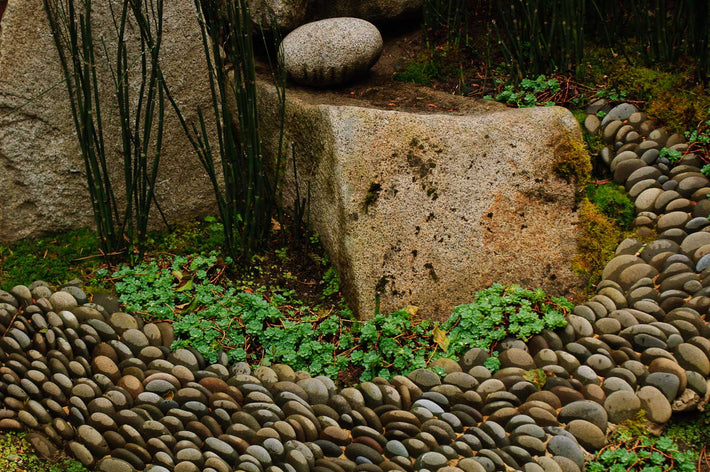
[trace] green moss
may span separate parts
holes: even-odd
[[[75,460],[67,458],[62,454],[59,454],[56,458],[46,459],[40,458],[25,438],[25,434],[8,432],[0,436],[0,469],[4,472],[88,472],[88,470]]]
[[[401,71],[397,72],[393,75],[393,79],[403,82],[407,82],[422,85],[431,85],[432,81],[439,75],[439,68],[437,62],[432,59],[417,61],[415,60],[407,61]]]
[[[585,111],[580,109],[575,109],[577,110],[571,110],[573,115],[580,125],[581,126],[583,126],[585,120],[587,115]]]
[[[555,159],[553,166],[553,171],[559,176],[569,182],[574,182],[580,189],[591,179],[592,165],[590,157],[582,142],[568,137],[558,141],[554,147]]]
[[[579,219],[580,234],[577,241],[578,253],[573,262],[573,268],[577,273],[588,277],[590,287],[597,283],[601,278],[601,274],[607,262],[613,258],[617,245],[622,238],[623,234],[613,220],[603,214],[596,206],[585,197],[581,202],[578,213]]]
[[[588,185],[586,189],[586,195],[589,200],[596,205],[603,214],[612,219],[623,229],[628,229],[635,218],[635,213],[634,206],[625,191],[623,187],[613,183],[609,183],[601,185]]]
[[[86,229],[81,229],[35,240],[22,240],[7,246],[0,246],[0,288],[7,290],[18,284],[28,284],[36,280],[43,280],[49,283],[62,283],[74,278],[81,277],[84,271],[91,271],[92,267],[98,265],[101,261],[97,236],[93,231]]]
[[[614,55],[604,48],[591,48],[586,52],[590,82],[603,85],[605,89],[623,90],[627,98],[646,102],[644,109],[648,115],[657,118],[674,132],[682,132],[690,128],[695,128],[699,122],[709,119],[707,111],[710,106],[710,96],[707,89],[698,83],[694,60],[682,59],[670,67],[661,65],[646,65],[638,55],[639,46],[628,41],[626,50]]]

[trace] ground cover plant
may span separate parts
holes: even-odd
[[[647,428],[645,414],[642,409],[636,417],[625,421],[612,435],[608,444],[596,453],[596,457],[587,464],[586,470],[590,472],[600,472],[604,471],[617,472],[633,471],[638,472],[662,472],[669,471],[690,472],[698,470],[704,470],[702,466],[707,465],[707,458],[703,461],[704,452],[707,446],[706,442],[700,442],[700,453],[692,448],[678,446],[679,433],[674,431],[674,427],[672,423],[664,434],[658,435],[651,434]],[[697,433],[697,428],[690,428]],[[694,435],[695,440],[700,438]]]
[[[142,315],[148,321],[172,321],[176,339],[174,348],[192,346],[211,362],[217,361],[221,351],[233,362],[245,361],[253,365],[287,364],[295,369],[346,381],[369,380],[376,376],[387,378],[423,367],[439,357],[457,358],[470,348],[477,347],[493,353],[497,344],[508,336],[525,340],[545,329],[552,329],[566,325],[564,316],[573,306],[564,299],[547,297],[543,291],[496,285],[477,293],[471,303],[457,307],[447,322],[440,324],[416,317],[416,308],[409,307],[390,314],[377,313],[371,320],[359,321],[354,318],[343,302],[309,305],[299,298],[294,290],[276,286],[250,285],[242,280],[234,281],[229,278],[229,260],[221,260],[215,251],[205,255],[160,258],[133,266],[126,264],[109,275],[120,301],[130,312]],[[337,293],[337,274],[321,258],[323,301]],[[102,269],[98,276],[109,276],[108,270]],[[495,370],[495,360],[488,364]]]
[[[26,438],[26,433],[7,432],[9,433],[0,434],[0,469],[6,472],[89,472],[81,463],[62,454],[48,460],[43,459],[34,454],[27,454],[32,451],[32,447]]]

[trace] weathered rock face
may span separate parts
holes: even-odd
[[[268,30],[274,26],[283,31],[289,31],[294,29],[303,24],[306,18],[308,4],[308,0],[249,0],[249,6],[253,21]]]
[[[76,138],[68,97],[54,44],[41,0],[29,0],[10,3],[3,17],[0,35],[0,242],[91,225],[93,220],[84,174],[84,165]],[[200,71],[206,71],[199,27],[192,0],[177,0],[166,5],[162,57],[164,72],[173,94],[178,97],[189,122],[196,114],[197,106],[209,102],[208,82]],[[170,220],[211,212],[214,208],[214,199],[210,185],[177,120],[166,102],[166,119],[161,167],[157,188],[157,200]],[[123,195],[119,138],[116,115],[107,114],[104,123],[104,134],[114,172],[115,192],[119,197]],[[94,3],[95,26],[110,44],[115,36],[108,11],[108,3]],[[106,86],[102,98],[103,110],[107,111],[115,101],[106,62],[99,56],[98,61],[100,78]],[[23,109],[9,113],[20,105]],[[158,214],[154,211],[153,216],[156,222]]]
[[[383,45],[382,38],[377,28],[367,21],[355,18],[332,18],[306,24],[289,33],[281,43],[279,57],[290,79],[300,84],[312,86],[331,86],[349,82],[365,74],[377,61],[382,51]]]
[[[373,22],[386,22],[413,18],[420,14],[423,4],[423,0],[250,0],[249,5],[254,21],[269,30],[273,24],[283,31],[290,31],[305,23],[321,19],[341,17],[351,17],[358,18]]]
[[[572,271],[570,262],[576,253],[577,216],[575,212],[574,186],[555,176],[553,167],[559,142],[582,139],[578,125],[570,113],[562,108],[508,109],[493,104],[493,112],[457,116],[389,111],[371,108],[317,103],[306,93],[290,90],[287,94],[287,140],[295,149],[299,177],[287,179],[287,204],[298,184],[301,197],[309,193],[312,230],[317,231],[340,273],[343,289],[353,310],[362,318],[372,317],[379,293],[381,311],[387,313],[407,305],[419,306],[421,315],[442,319],[448,317],[454,305],[471,301],[475,292],[496,282],[540,287],[555,295],[569,295],[583,283]],[[274,115],[264,114],[262,128],[267,149],[275,143]],[[274,97],[268,86],[261,84],[262,109],[273,108]]]

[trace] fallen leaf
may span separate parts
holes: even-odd
[[[447,351],[451,340],[447,337],[446,332],[442,330],[437,326],[433,331],[433,338],[435,343],[445,352]]]
[[[183,292],[189,290],[193,288],[193,281],[191,277],[186,283],[179,287],[174,290],[177,292]]]

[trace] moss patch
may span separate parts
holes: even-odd
[[[87,472],[89,471],[76,460],[67,458],[64,454],[50,460],[40,458],[26,439],[24,433],[13,433],[11,432],[0,435],[0,469],[4,472]]]
[[[553,171],[560,177],[564,179],[568,182],[574,182],[578,188],[583,188],[591,178],[592,166],[590,156],[582,141],[567,137],[559,140],[554,146],[555,159],[553,163]]]
[[[665,69],[663,65],[647,66],[642,64],[640,58],[634,56],[635,51],[633,43],[629,43],[626,51],[627,61],[621,53],[612,58],[607,50],[600,48],[590,49],[587,53],[592,71],[597,71],[589,78],[595,83],[603,83],[605,88],[623,91],[627,98],[646,102],[645,110],[649,116],[657,118],[674,132],[682,132],[690,128],[695,128],[699,122],[707,120],[710,106],[710,96],[707,89],[698,82],[696,70],[693,60],[683,59],[672,65],[672,69]]]
[[[581,202],[579,209],[579,222],[580,234],[577,241],[578,249],[578,254],[573,261],[573,268],[576,272],[589,278],[589,288],[598,283],[601,278],[601,274],[607,262],[613,258],[618,244],[624,235],[613,220],[603,214],[596,205],[585,198]]]
[[[603,214],[612,219],[623,229],[628,229],[636,216],[634,206],[623,187],[614,183],[609,183],[601,185],[588,185],[586,189],[586,195],[589,200],[596,205]]]

